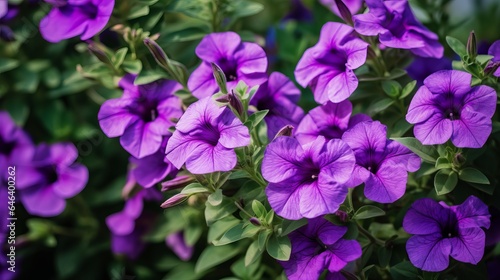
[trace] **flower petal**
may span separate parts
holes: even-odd
[[[484,254],[485,242],[485,234],[483,230],[479,228],[467,228],[465,229],[459,229],[459,237],[451,238],[449,239],[451,244],[451,256],[455,259],[459,261],[467,263],[476,264],[481,260]]]
[[[152,154],[156,152],[160,148],[162,140],[162,135],[156,133],[151,129],[155,127],[150,123],[146,123],[141,120],[139,120],[127,128],[124,133],[120,138],[120,142],[123,147],[127,151],[133,156],[137,158],[141,158]]]
[[[478,198],[474,196],[469,196],[463,203],[457,206],[452,206],[451,209],[456,213],[458,222],[458,226],[461,228],[468,228],[479,227],[490,228],[490,214],[487,205]]]
[[[453,133],[451,137],[451,142],[457,147],[466,148],[480,148],[484,145],[490,134],[492,130],[492,122],[490,118],[480,113],[474,112],[464,109],[460,114],[460,119],[452,121],[453,129]]]
[[[274,183],[278,183],[294,176],[301,168],[299,162],[303,155],[303,150],[302,148],[296,139],[289,137],[279,137],[273,141],[267,146],[261,168],[263,177],[268,181]]]
[[[58,168],[57,171],[58,179],[53,185],[54,192],[63,198],[69,198],[73,197],[82,191],[87,183],[88,179],[88,169],[83,165],[79,164],[75,164],[68,167]]]
[[[424,122],[419,123],[414,126],[414,132],[415,136],[422,144],[427,145],[442,144],[449,140],[452,136],[453,130],[453,126],[451,121],[443,116],[442,113],[437,113],[437,112]]]
[[[366,179],[364,193],[368,199],[381,203],[391,203],[402,197],[406,190],[407,176],[408,178],[407,172],[403,166],[390,161],[385,161],[380,165],[376,174],[372,174]]]
[[[276,214],[284,218],[291,220],[298,220],[304,217],[300,214],[300,208],[298,207],[300,204],[300,193],[298,187],[300,182],[295,182],[291,183],[287,181],[283,183],[269,183],[265,190],[269,203]]]
[[[446,222],[450,219],[449,215],[454,214],[445,208],[444,208],[438,203],[432,199],[428,198],[423,198],[415,201],[408,210],[403,220],[403,227],[405,231],[411,234],[424,234],[441,233],[441,224]]]
[[[197,147],[189,157],[186,162],[186,169],[193,174],[205,174],[212,173],[218,171],[229,171],[233,169],[236,165],[237,161],[236,153],[232,149],[228,149],[224,147],[219,143],[215,147],[205,143]]]
[[[406,244],[406,249],[410,260],[413,265],[425,271],[438,272],[446,269],[449,264],[449,257],[452,247],[449,239],[442,239],[440,232],[431,234],[425,235],[416,235],[409,238]]]

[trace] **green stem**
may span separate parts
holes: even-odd
[[[364,236],[370,240],[370,242],[376,244],[380,246],[385,246],[385,242],[375,237],[368,231],[358,224],[356,224],[360,233],[364,235]]]

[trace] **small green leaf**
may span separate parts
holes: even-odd
[[[261,110],[263,111],[258,111],[249,116],[248,120],[245,123],[245,124],[249,129],[253,129],[255,127],[262,121],[269,111],[270,110]]]
[[[2,73],[13,69],[19,66],[20,65],[19,61],[12,59],[4,58],[0,58],[0,73]]]
[[[136,74],[140,73],[142,69],[142,62],[139,60],[124,60],[122,64],[122,69],[129,73]]]
[[[290,257],[291,249],[291,244],[289,238],[286,236],[281,236],[281,237],[275,234],[272,234],[268,241],[266,245],[266,250],[270,256],[277,260],[286,261],[288,261]]]
[[[265,222],[269,225],[271,225],[273,221],[274,217],[274,210],[272,210],[268,212],[265,217]]]
[[[393,279],[396,280],[414,280],[419,279],[419,269],[415,267],[408,261],[403,261],[390,268],[390,273]]]
[[[460,169],[459,176],[460,180],[471,183],[484,184],[484,185],[489,184],[490,184],[490,182],[486,176],[480,171],[474,168],[468,167],[461,170]]]
[[[415,80],[411,82],[410,82],[404,87],[400,96],[399,99],[403,99],[409,95],[412,92],[416,85],[417,81]]]
[[[382,86],[383,90],[389,97],[394,98],[398,97],[402,89],[402,86],[396,81],[392,80],[382,81]]]
[[[259,248],[260,250],[264,250],[265,246],[266,245],[269,238],[272,233],[272,231],[270,230],[263,230],[265,231],[261,231],[258,236],[258,242]]]
[[[244,228],[244,223],[239,223],[233,227],[228,230],[218,241],[214,241],[213,244],[216,246],[220,246],[228,244],[235,242],[244,238],[243,236]]]
[[[245,266],[247,266],[247,267],[253,263],[260,257],[263,252],[259,247],[258,242],[258,240],[255,240],[254,242],[250,244],[245,255]]]
[[[434,184],[436,192],[439,195],[443,195],[451,192],[455,188],[458,181],[458,177],[456,172],[453,171],[448,174],[446,174],[441,168],[436,174],[434,178]]]
[[[259,201],[257,200],[253,200],[252,203],[252,209],[256,216],[257,217],[260,219],[264,219],[266,217],[267,211],[263,204]]]
[[[209,203],[208,202],[204,205],[206,206],[205,211],[205,218],[208,226],[212,225],[214,222],[218,220],[226,217],[230,215],[236,211],[237,209],[236,205],[234,203],[231,199],[224,197],[222,202],[221,204],[217,206],[213,206]]]
[[[385,247],[379,247],[377,251],[378,260],[381,267],[385,267],[389,266],[392,254],[392,249]]]
[[[120,48],[115,54],[112,59],[113,66],[117,69],[121,66],[125,59],[126,55],[128,51],[128,48]]]
[[[217,189],[215,192],[209,195],[207,200],[212,206],[216,206],[220,205],[223,199],[222,189]]]
[[[438,169],[444,169],[451,168],[451,164],[447,158],[445,157],[439,157],[436,162],[435,164],[435,168]]]
[[[190,195],[198,193],[201,193],[210,192],[210,190],[199,183],[192,183],[183,188],[185,189],[183,189],[181,192],[183,194]]]
[[[206,248],[201,254],[197,261],[195,268],[195,272],[198,273],[205,271],[213,267],[226,261],[240,253],[238,247],[230,245],[226,245],[224,246],[210,246]]]
[[[446,36],[446,40],[448,44],[454,52],[460,56],[461,57],[463,57],[468,54],[467,53],[465,45],[457,39],[453,37],[449,36]]]
[[[393,99],[389,98],[383,98],[371,104],[367,110],[369,115],[374,115],[385,110],[391,106],[395,101]]]
[[[413,152],[420,156],[423,160],[434,164],[439,156],[438,152],[434,146],[425,146],[420,143],[416,138],[410,137],[405,137],[403,138],[392,138],[392,140],[396,141],[402,144],[412,151]]]
[[[353,217],[353,219],[361,220],[362,219],[367,219],[380,216],[383,216],[387,213],[381,209],[375,206],[371,205],[367,205],[360,207],[356,212]]]
[[[469,182],[468,184],[477,189],[490,195],[493,195],[495,188],[495,186],[491,184],[483,184],[471,183]]]

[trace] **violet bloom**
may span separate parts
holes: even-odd
[[[337,103],[328,102],[311,110],[302,120],[297,128],[294,132],[295,136],[301,144],[304,144],[315,140],[319,135],[323,136],[327,139],[341,138],[344,132],[360,122],[372,120],[369,116],[364,114],[357,114],[351,117],[352,111],[352,103],[348,100],[344,100],[343,102]]]
[[[194,174],[205,174],[220,171],[229,171],[233,169],[238,161],[234,149],[239,147],[243,147],[249,145],[250,141],[249,131],[233,113],[228,107],[219,107],[211,97],[207,97],[190,105],[180,119],[176,126],[176,130],[170,138],[166,148],[166,157],[176,168],[180,169],[185,162],[186,169]]]
[[[111,16],[114,5],[114,0],[44,0],[53,6],[48,15],[41,20],[40,25],[40,31],[43,38],[52,43],[56,43],[73,37],[80,36],[82,40],[88,40],[101,31],[107,24]]]
[[[406,69],[409,76],[413,79],[417,81],[417,86],[421,86],[426,78],[430,75],[438,71],[443,70],[452,70],[452,64],[451,60],[445,57],[439,58],[441,59],[422,57],[416,56],[410,66]]]
[[[11,5],[8,4],[8,1],[4,0],[0,1],[0,39],[8,42],[16,40],[14,34],[12,30],[9,26],[8,23],[12,20],[17,16],[19,12],[19,8],[17,6]]]
[[[297,104],[300,98],[300,91],[291,80],[283,74],[278,72],[272,72],[267,82],[260,86],[258,90],[253,97],[250,104],[254,106],[259,110],[264,110],[268,109],[269,111],[264,119],[267,125],[267,133],[269,139],[273,139],[277,132],[286,125],[296,126],[304,115],[303,111]]]
[[[125,90],[121,98],[107,100],[102,105],[98,114],[99,123],[105,134],[109,137],[116,137],[120,136],[120,143],[131,155],[137,158],[141,158],[153,154],[159,150],[164,136],[172,135],[168,129],[176,124],[172,120],[178,118],[182,115],[181,104],[181,100],[173,94],[182,87],[176,81],[164,80],[144,85],[136,86],[133,83],[135,76],[131,75],[126,75],[118,84]]]
[[[429,198],[420,199],[414,202],[406,214],[403,221],[403,228],[409,233],[414,235],[407,241],[406,247],[409,258],[413,265],[425,271],[431,271],[435,272],[445,270],[449,264],[449,256],[458,261],[467,263],[476,264],[482,259],[484,253],[485,241],[485,234],[481,227],[488,228],[490,225],[490,216],[488,212],[488,208],[481,200],[474,196],[470,196],[461,205],[455,206],[448,206],[443,202],[439,203]]]
[[[286,219],[297,220],[304,217],[309,218],[314,218],[322,215],[335,213],[346,197],[348,191],[344,184],[350,177],[355,164],[355,160],[352,150],[342,140],[334,139],[327,141],[324,137],[320,136],[314,141],[302,146],[295,138],[283,136],[276,139],[267,146],[262,164],[262,175],[269,183],[265,191],[270,204],[277,214]]]
[[[402,197],[405,192],[408,174],[407,172],[415,172],[420,168],[421,160],[418,156],[401,144],[392,140],[387,139],[386,134],[386,126],[377,121],[360,122],[342,135],[342,139],[352,148],[356,157],[356,164],[350,180],[345,184],[349,187],[354,187],[364,182],[365,184],[364,193],[368,199],[381,203],[391,203]]]
[[[162,200],[162,196],[160,192],[153,188],[149,189],[143,189],[126,201],[124,208],[122,211],[112,214],[106,218],[106,223],[112,234],[112,251],[116,254],[123,254],[127,256],[131,259],[136,259],[140,254],[144,247],[144,242],[141,237],[154,225],[154,221],[153,216],[143,212],[144,204],[145,201],[153,201],[157,202]],[[129,180],[135,180],[132,175]]]
[[[184,236],[184,232],[182,231],[178,231],[167,236],[165,242],[166,240],[166,244],[181,260],[186,261],[190,260],[192,256],[194,250],[193,246],[189,246],[185,241]]]
[[[268,64],[265,52],[260,46],[254,43],[242,42],[240,37],[237,33],[231,32],[225,32],[221,33],[214,33],[206,35],[201,41],[195,50],[196,54],[202,61],[198,68],[193,71],[188,81],[188,87],[194,96],[200,99],[210,96],[220,90],[213,75],[211,63],[215,63],[221,68],[225,75],[227,80],[227,88],[229,91],[235,87],[239,81],[243,81],[251,87],[264,83],[267,79],[266,73]]]
[[[358,86],[358,80],[353,71],[364,64],[366,60],[367,50],[368,44],[355,36],[353,28],[344,24],[333,22],[329,22],[322,26],[320,37],[318,43],[314,46],[305,51],[302,57],[298,63],[295,70],[295,76],[298,83],[303,87],[310,86],[313,92],[316,102],[323,104],[329,100],[335,103],[341,102],[349,97]]]
[[[145,188],[149,188],[163,180],[167,175],[175,176],[177,170],[165,157],[164,151],[169,137],[164,137],[164,140],[163,140],[159,150],[153,154],[139,159],[132,157],[129,158],[129,160],[134,166],[130,172],[132,173],[138,184]]]
[[[494,89],[485,85],[470,87],[472,77],[469,73],[453,70],[444,70],[432,74],[424,80],[424,85],[420,87],[411,101],[406,118],[409,123],[414,124],[414,133],[416,138],[425,145],[442,144],[451,139],[452,143],[457,147],[479,148],[483,146],[491,132],[492,128],[491,118],[495,112],[497,96]]]
[[[369,9],[368,13],[353,16],[354,23],[354,27],[358,33],[368,36],[375,36],[379,35],[379,41],[384,45],[392,48],[401,49],[408,49],[417,56],[442,58],[444,50],[443,46],[439,43],[437,35],[429,30],[416,19],[411,10],[410,6],[406,0],[395,1],[377,0],[365,0]]]
[[[342,277],[336,273],[340,271],[346,266],[348,262],[358,259],[362,253],[361,245],[355,240],[347,240],[342,238],[347,231],[347,227],[339,226],[335,225],[321,217],[313,219],[309,220],[308,224],[290,233],[289,236],[291,243],[291,253],[289,261],[279,261],[284,269],[285,273],[290,280],[314,280],[319,279],[319,277],[326,268],[329,272],[326,279],[344,279],[335,277]]]
[[[493,57],[490,63],[494,63],[496,64],[500,63],[500,40],[496,40],[489,48],[488,51],[488,55],[494,56]],[[494,73],[493,75],[497,77],[500,77],[500,66]]]
[[[75,162],[78,156],[77,148],[71,143],[57,143],[49,145],[45,144],[40,144],[36,149],[31,166],[24,166],[20,168],[16,178],[29,177],[30,180],[21,182],[17,180],[17,187],[19,191],[20,198],[27,211],[31,214],[46,217],[56,216],[64,211],[66,204],[65,199],[73,197],[82,191],[86,184],[88,179],[88,169],[83,165]]]
[[[353,15],[357,13],[360,9],[362,7],[363,1],[364,0],[342,0],[343,2],[349,10]],[[320,3],[330,9],[333,13],[342,18],[342,17],[336,3],[335,4],[335,0],[320,0]]]

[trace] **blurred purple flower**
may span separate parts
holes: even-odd
[[[176,176],[177,170],[165,157],[165,153],[164,153],[168,139],[170,137],[164,137],[160,149],[151,155],[138,159],[134,157],[130,157],[129,160],[134,166],[130,171],[135,179],[136,179],[138,184],[145,188],[149,188],[163,180],[168,175]]]
[[[88,40],[101,31],[107,24],[111,16],[115,2],[114,0],[44,0],[53,6],[49,14],[40,21],[40,31],[43,38],[52,43],[56,43],[63,40],[78,36],[83,40]]]
[[[302,146],[295,138],[283,136],[277,138],[267,146],[262,164],[262,175],[269,183],[265,191],[270,204],[277,214],[286,219],[297,220],[304,217],[313,218],[326,214],[332,214],[336,212],[341,204],[345,199],[348,191],[344,184],[350,177],[355,164],[355,160],[352,150],[342,140],[336,139],[327,141],[324,137],[320,136],[314,141]]]
[[[176,81],[164,80],[144,85],[136,86],[133,83],[135,76],[131,75],[127,75],[121,79],[119,85],[125,90],[121,98],[107,100],[102,105],[98,114],[99,123],[105,134],[109,137],[116,137],[120,136],[120,143],[130,154],[136,158],[141,158],[153,154],[159,150],[164,136],[171,135],[169,128],[175,125],[173,119],[178,118],[182,115],[181,102],[179,98],[173,94],[182,87]]]
[[[180,259],[184,261],[189,261],[192,256],[194,248],[186,243],[184,237],[184,232],[182,231],[178,231],[167,236],[165,242],[166,240],[166,244]]]
[[[444,49],[438,40],[438,36],[429,30],[416,19],[411,10],[410,6],[406,0],[395,1],[379,0],[365,0],[369,9],[368,13],[353,16],[356,31],[361,34],[367,36],[375,36],[379,35],[379,41],[384,45],[392,48],[403,49],[408,49],[417,56],[440,58],[443,56]]]
[[[358,259],[362,253],[361,245],[355,240],[347,240],[342,238],[347,231],[347,227],[339,226],[333,224],[323,218],[319,217],[314,219],[309,220],[308,224],[296,230],[289,234],[292,247],[289,261],[279,261],[284,269],[286,276],[291,280],[317,280],[326,268],[329,272],[326,279],[343,279],[342,276],[336,273],[340,271],[346,266],[348,262]]]
[[[439,58],[441,59],[422,57],[416,56],[410,66],[406,69],[409,76],[413,79],[417,81],[417,86],[421,86],[424,80],[430,75],[438,71],[443,70],[452,70],[452,64],[451,60],[445,57]]]
[[[45,144],[41,144],[37,147],[31,165],[20,167],[17,178],[30,178],[16,181],[21,201],[28,212],[33,215],[48,217],[59,215],[65,208],[66,204],[65,199],[73,197],[82,191],[86,184],[88,179],[88,169],[83,165],[75,162],[78,156],[78,152],[75,146],[71,143],[56,143],[51,145]]]
[[[267,79],[266,73],[268,64],[265,52],[260,46],[254,43],[242,42],[240,36],[234,32],[211,33],[204,37],[196,48],[196,54],[202,61],[198,68],[193,71],[188,81],[188,87],[194,96],[200,99],[210,96],[220,90],[213,75],[211,63],[217,64],[223,71],[227,80],[227,88],[230,92],[236,86],[239,81],[243,81],[251,87],[264,83]]]
[[[344,132],[360,122],[372,120],[369,116],[364,114],[357,114],[351,117],[352,111],[352,103],[348,100],[344,100],[343,102],[337,103],[328,102],[311,110],[301,121],[294,134],[298,141],[303,144],[313,141],[319,136],[323,136],[328,140],[330,139],[341,138]]]
[[[462,205],[454,206],[448,206],[443,202],[439,203],[429,198],[420,199],[414,202],[406,214],[403,221],[403,228],[409,233],[414,235],[407,241],[406,247],[410,261],[415,266],[425,271],[431,271],[435,272],[445,270],[449,264],[449,256],[461,262],[476,264],[480,261],[484,253],[485,241],[485,234],[481,227],[488,228],[490,225],[490,216],[488,212],[488,208],[481,200],[474,196],[469,196]]]
[[[485,85],[470,87],[472,77],[469,73],[453,70],[444,70],[432,74],[424,80],[424,85],[420,87],[411,101],[406,118],[409,123],[414,124],[414,133],[416,138],[425,145],[442,144],[451,139],[452,143],[457,147],[479,148],[483,146],[491,132],[492,128],[491,118],[495,112],[497,96],[494,89]]]
[[[15,37],[13,32],[9,25],[8,25],[10,21],[16,17],[19,12],[19,8],[17,6],[8,4],[8,1],[0,1],[0,39],[8,42],[13,41],[14,41]]]
[[[489,47],[488,51],[488,55],[494,56],[493,57],[490,63],[500,63],[500,40],[497,40]],[[499,77],[500,77],[500,67],[494,72],[494,76]]]
[[[391,203],[402,197],[405,192],[408,174],[407,172],[415,172],[420,168],[421,160],[418,156],[402,145],[397,142],[387,139],[386,134],[386,126],[377,121],[369,121],[359,123],[344,133],[342,138],[352,149],[356,157],[356,164],[350,180],[345,184],[349,187],[354,187],[364,182],[365,186],[364,193],[368,199],[381,203]]]
[[[353,71],[355,69],[363,65],[366,60],[367,50],[368,44],[353,35],[354,29],[344,24],[333,22],[329,22],[322,26],[319,42],[314,46],[306,50],[297,65],[295,71],[295,76],[298,83],[303,87],[310,86],[313,92],[316,102],[323,104],[329,100],[335,103],[341,102],[349,97],[358,86],[358,80]]]
[[[283,19],[283,21],[291,20],[302,21],[311,21],[313,18],[311,11],[303,4],[301,0],[292,0],[290,4],[290,8],[289,12]]]
[[[303,111],[297,104],[300,97],[300,91],[291,80],[283,74],[278,72],[272,72],[267,82],[260,86],[258,90],[253,97],[250,104],[254,106],[259,110],[264,110],[268,109],[269,111],[264,120],[265,120],[268,129],[267,134],[269,139],[272,140],[278,131],[285,126],[288,125],[296,126],[300,121],[304,115]]]
[[[353,15],[357,13],[359,11],[363,4],[363,0],[342,0],[349,10]],[[342,18],[342,17],[336,3],[335,4],[335,0],[320,0],[321,4],[322,4],[331,10],[333,13]]]
[[[190,105],[180,119],[176,126],[176,130],[170,138],[166,148],[166,156],[179,170],[185,162],[187,170],[194,174],[205,174],[220,171],[229,171],[233,169],[238,161],[234,149],[240,147],[247,146],[250,142],[249,131],[233,113],[228,107],[219,107],[212,99],[212,97],[206,97]]]

